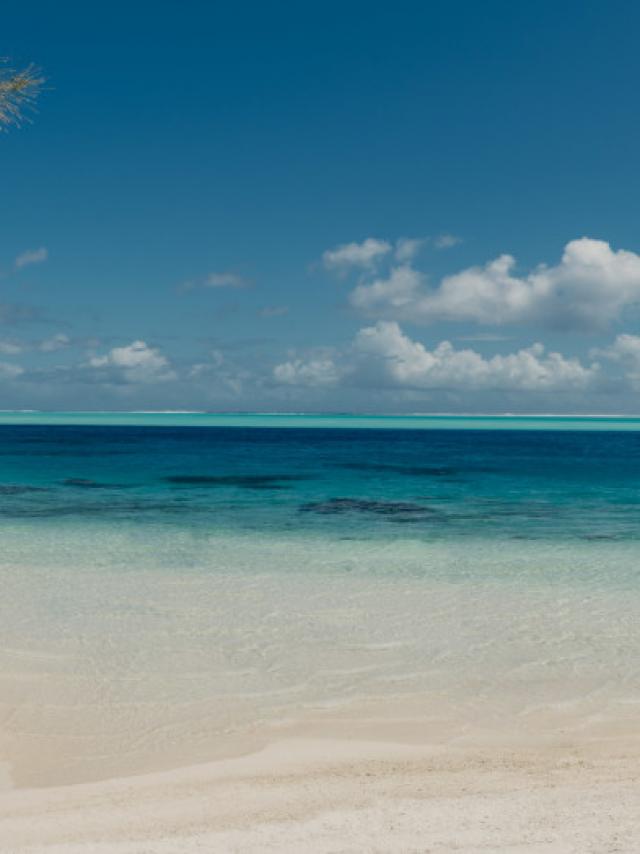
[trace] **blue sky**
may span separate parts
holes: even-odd
[[[36,61],[49,80],[32,125],[0,135],[0,408],[187,408],[217,410],[506,411],[638,412],[640,384],[640,213],[639,6],[629,3],[488,2],[300,3],[33,3],[4,10],[0,52],[18,66]]]

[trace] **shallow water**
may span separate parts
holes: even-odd
[[[207,758],[218,742],[266,722],[370,698],[421,697],[427,740],[430,724],[445,715],[464,726],[480,718],[498,727],[545,710],[567,712],[576,725],[632,719],[640,699],[640,543],[640,433],[624,432],[276,429],[13,425],[0,427],[0,674],[0,754],[16,784],[92,779],[144,767]]]

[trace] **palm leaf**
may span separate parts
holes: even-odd
[[[44,80],[36,66],[31,65],[20,71],[8,68],[0,68],[0,130],[5,130],[11,126],[20,126],[27,118],[28,112],[34,109],[35,102],[42,88]]]

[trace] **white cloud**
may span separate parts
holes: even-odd
[[[427,238],[399,238],[396,242],[395,257],[398,262],[403,263],[410,262],[421,250],[427,241]]]
[[[353,267],[372,269],[379,260],[391,251],[391,245],[388,241],[371,238],[367,238],[361,243],[354,242],[340,245],[334,249],[325,251],[322,257],[324,265],[327,269],[339,272],[344,272]]]
[[[278,383],[286,385],[297,385],[311,387],[336,385],[341,378],[341,372],[331,357],[311,358],[307,360],[295,358],[276,366],[273,372],[274,378]]]
[[[232,272],[211,272],[204,281],[204,287],[213,288],[219,288],[242,289],[248,287],[248,282],[241,276]]]
[[[462,238],[452,234],[444,233],[437,236],[434,240],[434,244],[437,249],[446,249],[454,247],[462,242]]]
[[[367,313],[390,310],[394,312],[402,313],[407,306],[414,305],[419,298],[420,288],[425,282],[424,274],[407,264],[392,268],[387,278],[378,278],[366,284],[359,285],[351,292],[350,300],[353,306]]]
[[[584,365],[577,359],[546,351],[540,342],[506,355],[498,354],[487,358],[472,349],[457,349],[448,341],[441,342],[432,350],[408,337],[395,321],[380,321],[376,325],[360,329],[351,345],[336,357],[292,358],[274,368],[274,378],[278,383],[311,387],[342,384],[353,387],[393,389],[534,392],[552,392],[572,389],[585,390],[601,375],[598,363]]]
[[[65,333],[59,333],[48,338],[35,342],[11,340],[4,339],[0,341],[0,354],[9,355],[15,355],[32,350],[38,350],[42,352],[53,352],[70,346],[71,340]]]
[[[628,334],[619,334],[610,347],[593,351],[591,355],[601,357],[618,364],[623,371],[625,377],[635,390],[640,390],[640,336]]]
[[[27,250],[19,255],[14,262],[15,269],[18,270],[28,266],[45,262],[48,258],[48,250],[44,247],[38,247],[40,248]]]
[[[435,388],[521,390],[530,391],[572,388],[586,388],[598,372],[598,365],[583,366],[577,359],[567,358],[556,352],[547,353],[540,343],[507,355],[495,355],[487,359],[472,349],[455,349],[449,341],[443,341],[432,350],[406,336],[397,323],[380,321],[374,326],[360,330],[355,338],[354,351],[373,359],[377,371],[394,385],[418,388]]]
[[[162,382],[175,379],[176,375],[165,356],[157,348],[149,347],[143,340],[137,340],[126,346],[112,348],[105,356],[93,356],[89,361],[88,365],[92,368],[110,371],[114,379],[131,383],[149,383]]]
[[[514,323],[541,323],[557,327],[591,329],[602,328],[619,318],[624,309],[640,301],[640,255],[624,250],[614,251],[606,241],[582,238],[566,244],[560,263],[554,266],[540,265],[527,275],[515,275],[515,259],[509,255],[503,255],[481,267],[472,267],[442,279],[437,289],[428,288],[425,275],[408,265],[393,268],[389,276],[358,285],[351,295],[351,304],[364,312],[386,318],[424,323],[439,321],[475,322],[490,325]]]
[[[237,273],[227,271],[225,272],[210,272],[204,279],[197,281],[187,281],[182,283],[178,288],[178,292],[185,292],[200,288],[221,289],[232,289],[236,290],[248,288],[250,285],[249,281]]]
[[[419,238],[412,238],[402,237],[397,239],[394,247],[387,241],[369,237],[360,243],[354,242],[343,244],[324,252],[322,258],[324,266],[328,269],[343,274],[352,268],[360,268],[371,273],[377,268],[379,262],[393,250],[393,258],[400,264],[407,264],[414,260],[426,244],[430,242],[437,249],[451,248],[462,241],[459,237],[449,234],[442,234],[434,238],[425,237]]]
[[[69,336],[63,333],[58,333],[44,340],[39,343],[39,349],[43,352],[54,352],[69,346],[71,342]]]

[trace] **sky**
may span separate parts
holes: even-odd
[[[145,2],[32,2],[3,8],[0,52],[15,68],[36,62],[48,80],[32,122],[0,134],[0,409],[187,409],[221,411],[640,413],[640,50],[640,5],[630,2],[402,2]]]

